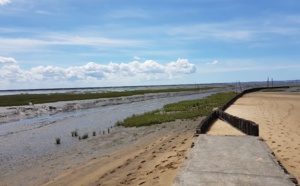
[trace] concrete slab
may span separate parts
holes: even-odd
[[[248,186],[294,186],[295,184],[290,180],[290,176],[284,172],[277,162],[270,149],[260,138],[251,136],[213,136],[202,134],[195,141],[195,146],[188,152],[187,157],[180,169],[174,181],[173,186],[207,186],[214,185],[231,186],[235,185]]]

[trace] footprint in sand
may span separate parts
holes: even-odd
[[[144,182],[146,181],[142,182],[138,185],[143,185],[143,184],[147,182]]]
[[[148,172],[147,171],[146,175],[152,174],[154,172],[152,171]]]
[[[110,174],[115,173],[115,170],[112,170],[110,173]]]
[[[137,178],[132,178],[128,181],[132,181],[136,179]]]
[[[142,161],[141,162],[141,163],[145,163],[147,161],[144,160]]]

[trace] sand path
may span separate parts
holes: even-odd
[[[300,109],[300,92],[293,93],[289,92],[258,92],[256,93],[246,94],[226,110],[227,113],[253,121],[259,124],[260,135],[274,152],[276,156],[288,171],[300,180]]]

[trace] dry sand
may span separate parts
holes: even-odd
[[[185,158],[186,151],[191,147],[196,126],[197,126],[203,118],[199,118],[195,121],[178,121],[146,127],[132,128],[122,128],[110,134],[94,137],[87,140],[83,140],[74,146],[61,150],[60,152],[52,153],[30,159],[25,159],[15,163],[14,167],[12,172],[8,172],[4,175],[0,176],[0,185],[171,185],[179,167]]]
[[[219,119],[217,119],[211,126],[207,132],[206,133],[206,134],[211,135],[225,135],[240,136],[245,135],[244,133],[239,130],[235,128],[229,124]]]
[[[259,124],[260,135],[266,142],[271,149],[272,149],[276,156],[288,171],[300,180],[300,92],[272,92],[274,93],[266,92],[258,92],[256,93],[246,94],[226,110],[227,113],[253,121]]]

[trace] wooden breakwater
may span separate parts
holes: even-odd
[[[273,89],[290,88],[287,86],[282,86],[280,87],[265,87],[255,88],[244,90],[244,91],[237,95],[228,102],[216,110],[212,112],[204,119],[201,122],[196,129],[196,134],[206,133],[209,128],[210,128],[212,124],[216,119],[220,119],[228,123],[239,130],[248,135],[257,136],[259,136],[259,125],[252,121],[241,118],[234,116],[230,115],[224,111],[230,106],[238,99],[244,95],[248,93],[256,92],[265,89]]]

